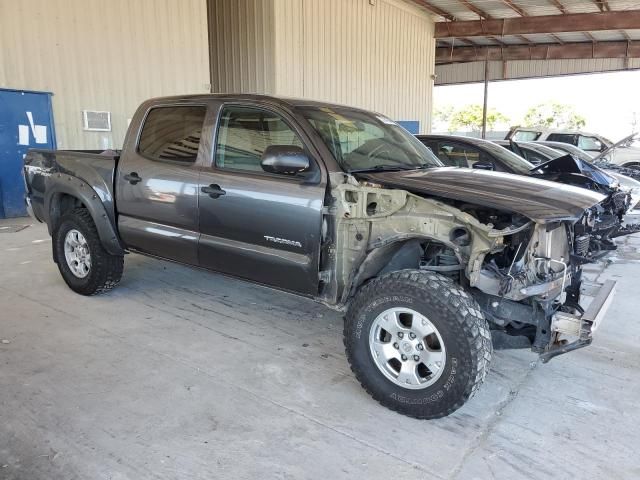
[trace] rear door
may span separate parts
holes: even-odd
[[[197,159],[204,156],[204,148],[201,143],[207,110],[205,105],[183,104],[153,106],[146,111],[134,146],[124,152],[119,164],[116,182],[116,195],[119,233],[128,247],[147,253],[190,264],[197,264],[198,222],[198,177],[200,165]]]
[[[265,284],[310,295],[318,292],[318,273],[321,227],[327,174],[321,169],[318,157],[306,146],[311,145],[289,115],[272,107],[260,107],[239,103],[221,105],[214,145],[216,151],[211,165],[203,167],[200,179],[200,230],[199,259],[202,266]],[[260,162],[265,149],[271,145],[292,145],[305,148],[313,169],[318,169],[320,174],[314,184],[299,176],[263,172]]]

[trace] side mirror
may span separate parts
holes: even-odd
[[[494,165],[489,162],[485,162],[479,161],[475,163],[472,166],[473,169],[490,170],[494,170]]]
[[[261,166],[264,171],[270,173],[290,175],[294,175],[308,169],[310,165],[309,158],[300,147],[288,145],[272,145],[267,147],[262,156],[261,162]]]

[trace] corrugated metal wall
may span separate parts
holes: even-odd
[[[209,23],[210,55],[212,92],[250,93],[266,93],[273,94],[275,90],[275,40],[273,28],[274,12],[273,0],[214,0],[209,2]]]
[[[54,93],[53,104],[59,148],[120,148],[128,122],[139,102],[149,97],[185,93],[200,93],[209,91],[209,67],[206,12],[206,0],[25,0],[15,1],[1,0],[0,7],[0,87],[50,91]],[[84,109],[110,111],[112,115],[112,132],[83,132],[82,113]]]
[[[433,37],[433,22],[426,12],[399,0],[336,0],[210,0],[212,74],[214,89],[221,91],[247,91],[308,98],[348,104],[378,111],[398,120],[419,120],[422,132],[429,130],[435,45]]]
[[[489,62],[489,76],[490,80],[530,78],[587,73],[615,71],[622,71],[628,69],[640,69],[640,59],[629,59],[628,66],[623,59],[616,59],[604,58],[602,59],[578,59],[542,60],[510,61],[506,62],[496,61]],[[446,65],[438,65],[434,68],[437,75],[436,85],[479,82],[484,81],[484,62],[470,62]]]

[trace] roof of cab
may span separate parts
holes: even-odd
[[[209,94],[193,94],[150,98],[148,102],[156,103],[169,102],[180,102],[178,101],[191,102],[204,101],[214,99],[232,101],[253,101],[291,108],[298,107],[335,108],[346,108],[363,111],[367,110],[352,106],[315,100],[267,95],[246,93],[213,93]]]

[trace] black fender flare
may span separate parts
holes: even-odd
[[[44,200],[44,210],[48,215],[48,223],[49,233],[53,235],[61,214],[59,210],[59,200],[61,195],[67,195],[77,198],[88,210],[96,226],[102,245],[110,255],[125,255],[125,250],[115,227],[106,210],[98,193],[87,183],[77,177],[66,175],[56,175],[48,178],[47,194]]]

